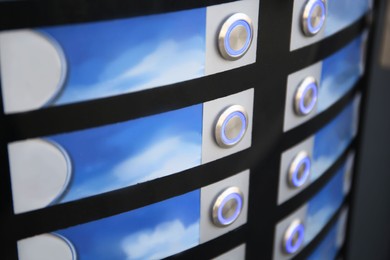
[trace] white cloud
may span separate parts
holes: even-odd
[[[139,183],[161,177],[188,169],[199,165],[201,158],[201,143],[189,142],[184,139],[186,137],[178,136],[168,138],[164,141],[153,144],[145,150],[136,156],[131,156],[120,163],[112,171],[120,183],[126,183],[127,185]]]
[[[199,134],[195,133],[185,133],[185,135],[168,137],[161,141],[152,143],[152,145],[139,152],[136,156],[132,155],[125,159],[114,167],[108,172],[99,174],[92,180],[80,184],[72,188],[72,193],[67,195],[63,201],[69,201],[94,195],[126,187],[172,174],[200,165],[201,161],[201,138]],[[195,139],[195,141],[191,141],[188,139]]]
[[[306,227],[307,225],[305,236],[305,240],[307,243],[311,241],[322,229],[330,219],[337,209],[334,204],[332,204],[325,207],[324,207],[313,215],[309,216],[308,217],[306,221]]]
[[[333,163],[335,159],[333,156],[322,156],[314,160],[312,171],[311,180],[313,181],[320,177]]]
[[[161,223],[152,230],[145,230],[128,236],[122,241],[121,246],[127,257],[127,259],[160,259],[174,254],[195,246],[199,243],[199,223],[198,221],[187,227],[179,220],[177,219],[172,221]]]
[[[110,79],[98,83],[94,85],[84,86],[74,86],[66,89],[63,96],[59,99],[58,103],[66,103],[97,98],[110,96],[142,90],[183,81],[203,76],[204,74],[204,61],[205,57],[204,48],[204,40],[197,35],[182,42],[176,42],[173,40],[162,41],[157,48],[146,56],[137,64],[117,75],[111,76],[112,72],[110,72]],[[113,61],[111,67],[115,67],[117,63],[123,63],[123,58],[132,59],[132,52],[122,55],[117,61]],[[111,71],[110,67],[107,67],[107,71]],[[102,72],[103,75],[107,73]]]

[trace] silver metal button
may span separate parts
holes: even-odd
[[[327,9],[325,0],[309,0],[306,4],[303,11],[302,18],[302,29],[303,33],[307,36],[313,36],[317,34],[322,28],[325,23]]]
[[[226,148],[231,147],[235,145],[241,141],[245,134],[248,126],[248,115],[246,111],[243,106],[237,105],[233,105],[224,110],[218,119],[215,128],[215,137],[217,144],[221,147]]]
[[[302,186],[306,183],[310,176],[311,172],[311,161],[310,157],[306,151],[300,151],[295,157],[291,163],[289,168],[288,175],[288,185],[293,188],[298,188]]]
[[[313,110],[314,109],[318,99],[318,85],[317,80],[313,77],[309,77],[305,78],[299,85],[295,94],[294,107],[294,111],[297,115],[302,116],[304,116],[310,114]]]
[[[227,226],[233,223],[239,216],[241,212],[243,205],[244,201],[243,194],[238,187],[229,187],[220,194],[216,199],[212,208],[212,217],[213,223],[217,226],[222,227]]]
[[[218,38],[218,42],[219,50],[223,58],[230,60],[236,60],[242,57],[248,50],[251,44],[253,36],[253,25],[251,20],[246,14],[240,13],[236,13],[229,17],[224,23],[221,28]]]
[[[291,223],[285,232],[283,239],[282,248],[284,253],[289,254],[293,254],[297,252],[301,247],[303,243],[305,229],[303,224],[301,220],[300,219],[296,219],[291,222]]]

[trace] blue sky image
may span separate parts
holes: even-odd
[[[319,90],[318,108],[318,112],[324,111],[338,100],[351,89],[353,88],[355,84],[363,73],[361,49],[363,41],[363,36],[359,36],[345,47],[323,61],[322,72],[321,86]]]
[[[68,66],[67,80],[61,96],[55,101],[54,105],[76,102],[123,94],[174,83],[204,76],[206,8],[202,8],[177,12],[126,19],[62,26],[39,28],[41,32],[48,34],[57,41],[64,51]]]
[[[197,190],[186,194],[122,214],[61,230],[56,232],[71,241],[75,248],[79,260],[95,260],[160,259],[180,252],[199,244],[200,192],[201,191]]]
[[[175,173],[200,165],[201,161],[202,126],[202,104],[193,106],[152,116],[75,132],[51,136],[47,138],[61,145],[68,153],[72,162],[72,179],[69,188],[59,203],[78,199],[114,190]]]
[[[354,102],[349,103],[341,113],[323,128],[314,135],[313,162],[311,179],[314,180],[324,173],[337,159],[346,149],[354,137],[355,124],[354,119]]]
[[[328,36],[333,34],[337,32],[351,24],[356,21],[361,17],[369,10],[370,4],[370,0],[328,0],[327,2],[328,8],[328,12],[325,29],[325,35]]]
[[[343,165],[337,172],[335,176],[330,180],[324,188],[309,201],[306,216],[306,228],[305,239],[306,243],[310,242],[322,229],[341,205],[343,201],[344,195],[343,188],[345,167]]]
[[[331,228],[326,236],[317,247],[311,254],[307,259],[308,260],[324,260],[335,259],[339,249],[336,242],[337,240],[337,233],[338,223],[336,223]]]

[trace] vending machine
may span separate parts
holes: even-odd
[[[41,260],[212,259],[229,260],[252,259],[345,259],[357,253],[359,239],[366,234],[359,229],[365,207],[360,201],[365,195],[363,166],[372,164],[364,146],[376,137],[368,131],[369,102],[375,103],[375,95],[371,95],[374,47],[384,13],[377,10],[387,1],[353,0],[140,0],[128,1],[120,0],[14,1],[0,1],[0,173],[0,219],[4,249],[1,259]],[[386,258],[378,252],[378,259]]]

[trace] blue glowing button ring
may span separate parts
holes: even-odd
[[[303,243],[304,239],[304,234],[305,230],[304,226],[300,220],[299,219],[295,219],[289,226],[286,231],[283,239],[283,243],[282,247],[284,252],[287,254],[293,254],[297,252],[301,247]]]
[[[215,225],[219,227],[224,227],[229,225],[236,221],[241,213],[244,201],[243,195],[238,187],[229,187],[220,194],[215,201],[212,210],[212,220]]]
[[[310,77],[305,78],[298,87],[296,93],[295,92],[294,110],[295,114],[299,116],[304,116],[310,114],[314,109],[316,105],[318,98],[318,84],[315,78],[310,76]]]
[[[246,14],[240,13],[236,13],[229,17],[224,23],[221,28],[218,38],[219,51],[223,58],[229,60],[236,60],[242,57],[249,49],[252,42],[253,36],[253,25],[251,20]]]
[[[322,28],[325,23],[327,9],[325,0],[309,0],[306,4],[303,11],[302,20],[302,30],[305,36],[313,36],[317,34]]]
[[[304,185],[308,180],[310,176],[311,172],[311,161],[310,157],[306,151],[300,151],[295,157],[291,163],[290,166],[288,174],[288,183],[290,187],[294,188],[298,188]]]
[[[224,148],[228,148],[233,146],[237,144],[242,140],[245,135],[248,125],[248,115],[244,107],[237,105],[233,105],[224,110],[218,119],[215,128],[215,138],[216,142],[220,147]]]

